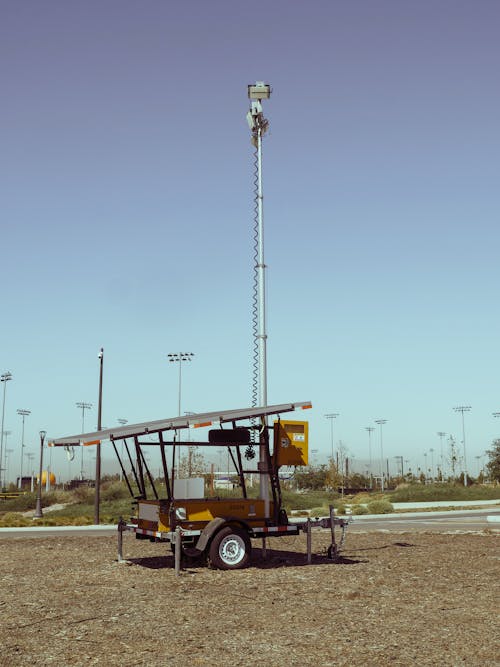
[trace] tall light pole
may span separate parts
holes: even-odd
[[[368,437],[369,457],[369,464],[370,488],[372,488],[372,459],[371,438],[371,434],[375,431],[375,427],[367,426],[369,427],[365,427],[365,429],[368,433]]]
[[[398,475],[401,474],[401,478],[404,478],[404,473],[403,456],[399,455],[398,456],[394,456],[394,457],[398,462],[399,460],[398,471]]]
[[[5,471],[6,469],[5,478],[7,482],[8,480],[9,464],[10,460],[10,456],[14,451],[15,450],[6,447],[5,452]]]
[[[123,426],[128,423],[128,419],[118,418],[118,423]],[[122,464],[124,463],[124,459],[123,457],[124,451],[124,447],[123,440],[122,438],[121,445],[121,454]],[[123,475],[122,468],[120,465],[120,481],[123,481]]]
[[[439,436],[440,440],[440,452],[441,472],[441,476],[443,482],[444,480],[444,467],[443,446],[443,439],[446,435],[446,433],[441,431],[436,433]]]
[[[43,449],[44,441],[46,434],[46,430],[42,430],[39,432],[40,438],[40,456],[39,475],[37,489],[37,495],[36,508],[34,518],[42,518],[43,516],[41,501],[42,484],[43,464]]]
[[[434,482],[434,449],[430,447],[429,451],[431,455],[431,481]]]
[[[92,403],[91,403],[81,401],[76,403],[76,407],[82,410],[82,428],[81,432],[85,434],[85,411],[92,409]],[[84,478],[84,449],[82,445],[81,450],[81,458],[80,475],[80,479],[83,480]]]
[[[31,411],[26,409],[18,409],[17,412],[22,418],[22,428],[21,451],[21,458],[20,475],[19,479],[18,488],[20,489],[22,488],[23,470],[23,466],[24,446],[25,448],[24,442],[25,422],[25,418],[31,414]]]
[[[99,515],[100,505],[100,489],[101,467],[101,446],[99,441],[96,447],[95,485],[94,514],[94,525],[99,525],[100,519]],[[103,349],[101,347],[98,355],[99,363],[99,378],[98,401],[98,410],[97,431],[102,431],[102,399],[103,377],[103,362],[104,356]]]
[[[471,411],[471,406],[458,406],[453,408],[455,412],[460,412],[462,416],[462,422],[463,444],[464,471],[464,486],[467,487],[468,485],[467,464],[466,455],[465,425],[464,418],[464,413]]]
[[[380,457],[381,455],[380,463],[381,485],[381,491],[384,492],[384,472],[383,468],[384,464],[383,443],[383,425],[388,421],[385,419],[379,419],[374,422],[380,426]]]
[[[28,460],[28,469],[31,469],[31,492],[33,492],[33,478],[34,474],[33,463],[32,464],[35,455],[31,451],[27,451],[29,452],[26,452],[26,457]]]
[[[181,416],[181,403],[182,381],[182,366],[183,362],[190,362],[195,355],[191,352],[180,352],[178,353],[171,353],[167,354],[168,361],[174,363],[178,363],[179,370],[178,377],[178,416]],[[178,452],[178,468],[180,471],[181,455],[181,450],[179,445]],[[179,443],[181,439],[181,433],[179,429],[178,438],[177,437]]]
[[[167,355],[169,363],[170,362],[179,364],[178,385],[178,416],[181,416],[181,402],[182,380],[182,362],[192,361],[192,359],[195,355],[191,352],[180,352],[178,353],[170,353]]]
[[[9,371],[5,371],[4,373],[0,375],[0,380],[3,384],[3,393],[2,414],[0,436],[0,491],[2,487],[2,465],[3,459],[4,437],[4,420],[5,410],[6,390],[6,386],[8,381],[12,380],[12,375]]]
[[[323,415],[330,420],[331,443],[331,457],[332,465],[334,462],[334,444],[333,429],[333,425],[334,419],[336,419],[339,415],[339,413],[331,413]]]
[[[8,481],[7,472],[7,453],[14,451],[7,449],[7,445],[8,437],[12,433],[10,430],[6,430],[2,429],[2,433],[4,437],[3,450],[3,469],[4,473],[3,478],[3,485],[7,486]],[[0,490],[2,487],[2,461],[0,458]]]

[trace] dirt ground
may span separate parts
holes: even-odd
[[[489,533],[451,534],[368,532],[348,535],[342,561],[334,565],[326,559],[329,532],[313,533],[313,565],[305,565],[306,536],[271,538],[267,561],[262,561],[259,542],[255,541],[251,567],[238,571],[217,571],[189,564],[176,579],[168,545],[135,540],[131,533],[124,536],[124,554],[129,564],[116,562],[116,537],[77,537],[12,538],[0,540],[0,666],[21,667],[28,665],[103,665],[113,667],[216,665],[316,666],[391,665],[487,666],[500,665],[498,635],[499,537]]]

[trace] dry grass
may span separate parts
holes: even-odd
[[[342,562],[334,565],[325,559],[328,532],[314,532],[313,545],[316,554],[312,566],[305,565],[305,536],[271,539],[272,550],[267,561],[261,559],[257,540],[250,569],[228,573],[192,565],[175,578],[168,546],[139,541],[125,534],[124,549],[130,565],[116,563],[116,538],[100,537],[11,538],[0,541],[0,566],[2,573],[0,643],[2,647],[0,665],[22,667],[29,665],[102,665],[113,667],[212,665],[246,666],[258,662],[270,667],[301,665],[334,666],[482,665],[498,665],[495,651],[499,572],[498,537],[487,533],[449,535],[372,533],[350,534]]]

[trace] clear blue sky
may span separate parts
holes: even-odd
[[[338,411],[334,435],[357,459],[367,458],[367,426],[383,417],[385,455],[402,455],[416,466],[431,447],[439,451],[438,430],[462,439],[461,421],[453,406],[471,405],[465,424],[469,471],[500,430],[491,412],[500,410],[499,222],[500,6],[496,1],[275,1],[63,1],[3,0],[0,27],[1,115],[1,286],[0,369],[14,374],[7,387],[4,429],[9,429],[10,475],[19,470],[21,423],[17,408],[30,409],[25,438],[28,450],[38,452],[38,431],[44,427],[52,438],[81,431],[77,401],[93,402],[85,427],[96,427],[99,349],[105,347],[103,426],[166,417],[177,414],[177,368],[166,360],[167,352],[192,351],[196,356],[183,373],[182,409],[197,412],[244,407],[251,404],[252,152],[246,120],[246,84],[265,79],[274,88],[264,109],[271,126],[264,145],[264,171],[267,279],[269,403],[310,400],[311,446],[324,461],[330,450],[330,425],[324,414]],[[54,456],[67,471],[62,451]]]

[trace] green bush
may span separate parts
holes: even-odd
[[[369,512],[368,508],[364,505],[359,504],[357,505],[352,506],[352,514],[355,515],[364,515],[369,514]],[[373,501],[376,502],[378,501]]]
[[[445,483],[439,484],[420,484],[416,483],[403,485],[387,495],[390,497],[391,502],[418,502],[448,500],[471,500],[494,499],[500,499],[500,487],[496,487],[476,484],[466,487],[460,484]]]
[[[367,510],[369,514],[386,514],[394,512],[393,505],[389,501],[383,500],[376,500],[371,502],[367,506]]]
[[[328,504],[332,502],[334,496],[323,492],[313,491],[305,493],[298,493],[287,490],[283,490],[282,495],[283,505],[287,511],[302,509],[310,509],[322,506],[328,506]]]
[[[0,527],[14,527],[27,526],[32,525],[32,521],[29,517],[24,517],[21,513],[13,512],[8,512],[0,516]]]
[[[333,504],[335,510],[335,514],[344,515],[346,514],[346,505],[341,501],[334,501]]]
[[[313,517],[317,517],[324,516],[328,515],[328,509],[323,506],[319,507],[317,507],[309,509],[309,516]]]
[[[118,481],[112,482],[107,482],[102,485],[100,493],[100,499],[104,501],[108,501],[119,500],[130,497],[128,489],[125,483]]]
[[[84,504],[92,504],[94,501],[95,492],[94,489],[85,485],[77,487],[71,491],[71,495],[74,502]]]

